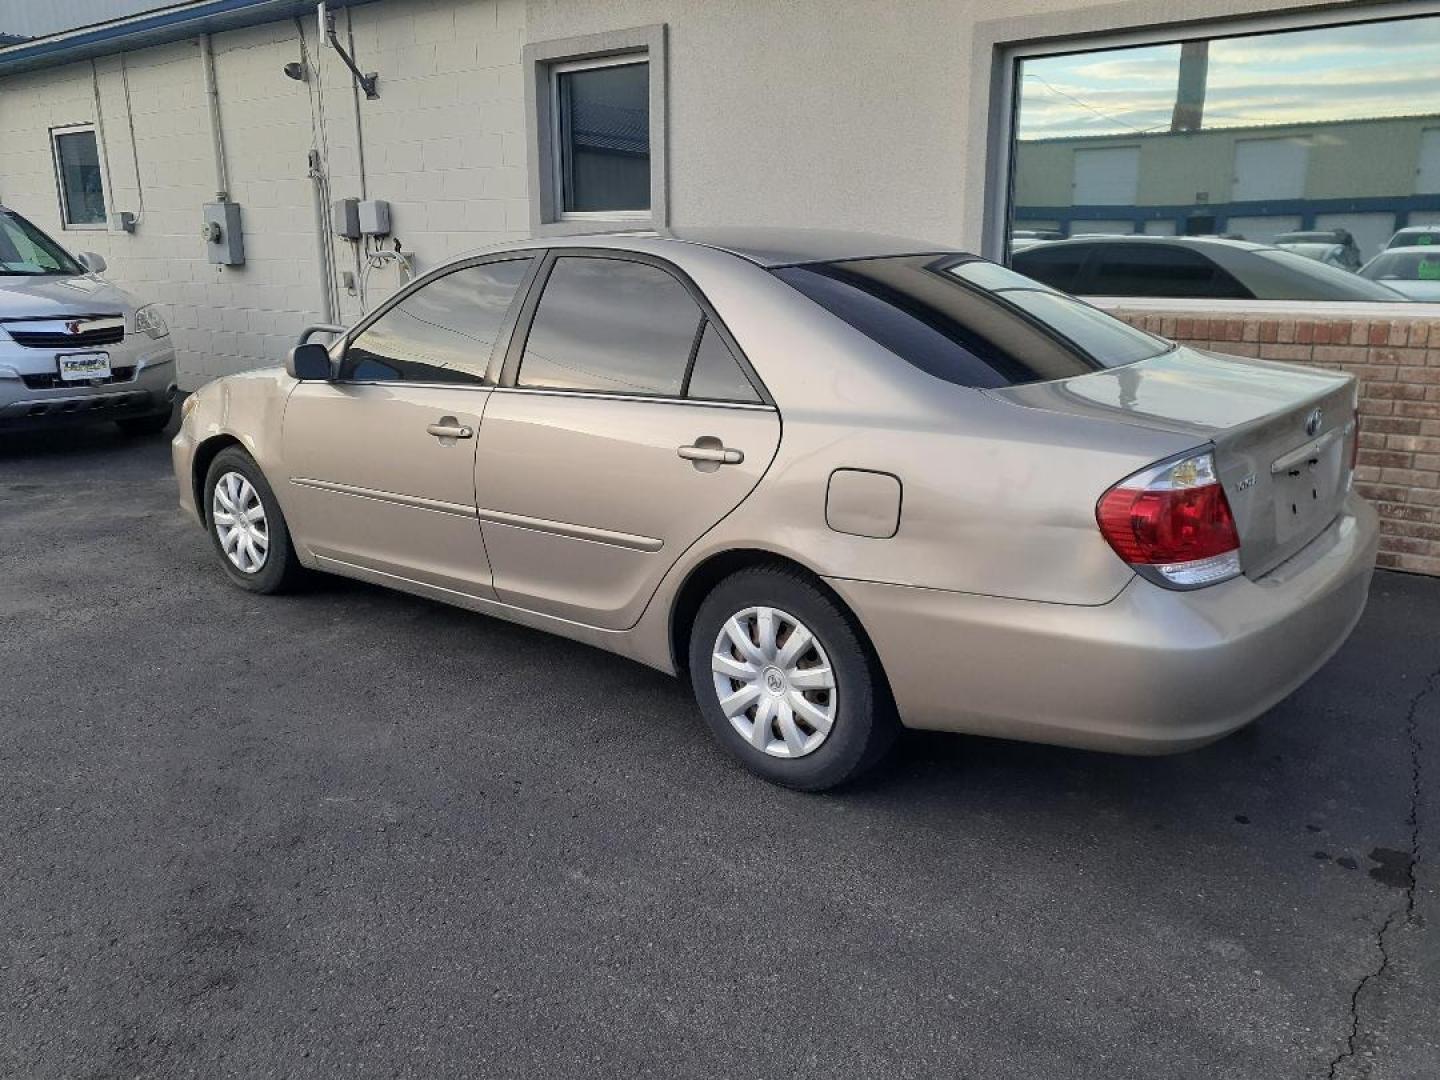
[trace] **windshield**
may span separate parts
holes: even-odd
[[[1067,378],[1154,357],[1174,347],[1092,307],[998,265],[961,254],[928,254],[797,265],[773,270],[777,276],[897,356],[937,378],[968,387],[985,389]]]
[[[0,210],[0,275],[36,276],[51,275],[73,276],[85,273],[77,262],[35,226],[12,212]]]
[[[1440,281],[1440,248],[1429,250],[1422,248],[1411,248],[1384,252],[1370,261],[1359,272],[1364,278],[1380,281],[1392,280],[1413,281]]]
[[[1440,232],[1426,230],[1412,232],[1402,231],[1395,234],[1387,246],[1391,248],[1399,248],[1417,246],[1440,246]]]
[[[1284,267],[1286,273],[1293,277],[1307,277],[1324,287],[1330,299],[1393,301],[1403,299],[1395,291],[1343,269],[1328,265],[1295,252],[1278,249],[1254,251],[1257,257]]]

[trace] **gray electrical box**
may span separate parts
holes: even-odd
[[[384,200],[368,200],[359,202],[358,209],[359,229],[362,234],[370,236],[388,236],[391,230],[390,219],[390,204]]]
[[[345,198],[332,201],[331,206],[331,224],[334,235],[352,241],[359,240],[361,235],[358,210],[359,202],[354,198]]]
[[[236,266],[245,264],[240,204],[226,201],[205,204],[203,209],[204,219],[202,235],[206,243],[208,261],[213,264]]]

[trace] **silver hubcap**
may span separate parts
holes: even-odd
[[[221,476],[214,488],[212,499],[212,521],[223,550],[230,562],[243,573],[254,574],[264,566],[268,554],[269,540],[268,524],[263,504],[255,488],[244,475],[231,471]]]
[[[753,747],[778,758],[799,758],[821,747],[833,727],[837,704],[836,682],[828,657],[812,632],[790,614],[772,607],[752,607],[736,613],[723,624],[712,651],[713,684],[721,707],[736,732]]]

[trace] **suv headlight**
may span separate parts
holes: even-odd
[[[155,305],[147,305],[136,310],[133,317],[135,333],[143,333],[153,339],[161,339],[170,335],[168,326]]]

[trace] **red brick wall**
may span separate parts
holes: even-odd
[[[1358,490],[1377,505],[1382,523],[1379,560],[1380,566],[1440,576],[1440,318],[1346,319],[1244,315],[1201,317],[1194,314],[1119,310],[1114,313],[1137,326],[1167,338],[1222,352],[1303,364],[1353,373],[1360,381],[1361,443],[1357,479]]]

